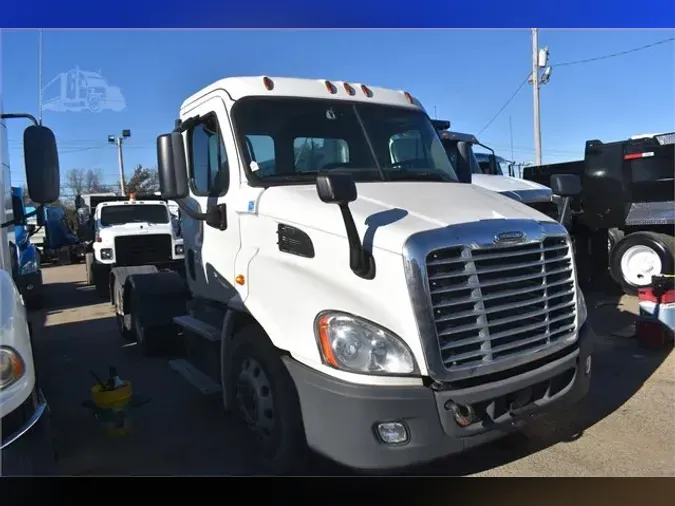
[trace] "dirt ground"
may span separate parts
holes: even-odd
[[[109,303],[103,303],[86,283],[83,265],[45,267],[45,309],[30,314],[35,331],[35,354],[42,386],[50,404],[59,457],[58,472],[63,475],[245,475],[258,474],[245,433],[223,413],[219,395],[205,398],[168,366],[166,358],[146,359],[135,346],[120,339]],[[675,476],[675,353],[643,351],[631,337],[618,335],[632,322],[638,306],[634,297],[587,296],[592,322],[599,336],[596,349],[591,390],[586,399],[572,411],[549,415],[533,423],[523,436],[514,436],[411,472],[415,474],[493,476]],[[87,409],[82,406],[94,381],[90,369],[105,377],[109,366],[116,366],[121,377],[132,381],[134,392],[148,399],[148,403],[133,409],[133,433],[123,438],[103,437]],[[311,474],[348,474],[346,470],[317,458]]]

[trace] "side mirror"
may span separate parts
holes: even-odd
[[[497,170],[497,160],[495,155],[493,154],[489,154],[488,156],[488,160],[489,174],[494,175],[498,173]]]
[[[189,192],[188,185],[187,166],[185,153],[185,149],[181,133],[177,132],[160,135],[157,139],[158,173],[161,195],[163,199],[178,200],[187,197]]]
[[[25,129],[23,140],[25,165],[28,191],[32,201],[41,204],[51,203],[58,200],[60,187],[60,172],[57,145],[53,132],[48,127],[32,125]]]
[[[553,174],[551,177],[551,187],[553,194],[559,195],[563,197],[575,197],[580,195],[582,191],[581,180],[577,175],[571,174]]]
[[[350,175],[344,174],[325,174],[317,176],[316,185],[318,197],[325,203],[333,203],[343,206],[357,199],[357,190],[354,180]]]
[[[22,199],[16,196],[12,196],[12,200],[13,220],[15,224],[25,224],[25,210]]]

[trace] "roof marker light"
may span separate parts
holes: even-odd
[[[325,83],[326,88],[331,94],[335,94],[337,93],[337,89],[334,84],[333,85],[330,81],[326,80]]]
[[[344,87],[346,91],[350,96],[354,96],[356,92],[354,88],[348,83],[344,82]]]
[[[263,83],[266,89],[269,91],[273,90],[274,86],[274,82],[268,77],[263,77]]]
[[[409,92],[405,91],[404,94],[409,103],[414,104],[414,100],[412,96]]]
[[[361,87],[362,92],[363,92],[366,97],[370,98],[373,96],[373,92],[365,85],[362,84]]]

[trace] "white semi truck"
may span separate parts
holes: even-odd
[[[85,258],[87,284],[96,286],[98,292],[105,297],[109,297],[111,283],[110,272],[113,267],[124,267],[144,265],[155,265],[159,268],[182,269],[184,257],[183,242],[174,209],[175,203],[170,203],[153,194],[141,195],[118,196],[114,195],[85,195],[78,199],[78,212],[82,220],[81,237],[87,244]]]
[[[532,207],[556,220],[560,217],[559,205],[561,200],[553,194],[551,188],[532,181],[514,177],[509,168],[509,163],[505,159],[496,156],[493,149],[479,142],[475,136],[470,134],[449,131],[450,122],[441,120],[434,120],[434,124],[440,135],[444,147],[449,156],[456,166],[461,179],[486,189],[497,192]],[[491,152],[490,153],[476,152],[477,145]]]
[[[31,114],[2,114],[2,98],[0,94],[0,190],[2,194],[2,204],[0,208],[0,414],[1,418],[0,441],[0,475],[20,475],[46,474],[53,471],[54,458],[48,405],[37,380],[30,328],[25,307],[13,277],[19,267],[17,246],[14,231],[15,225],[26,225],[16,220],[12,209],[11,184],[6,119],[28,119],[34,124],[25,129],[23,137],[26,177],[31,198],[35,203],[46,204],[56,201],[59,196],[59,172],[58,157],[55,139],[50,129],[40,125]]]
[[[352,83],[290,78],[236,77],[217,81],[183,101],[174,131],[158,137],[158,164],[162,195],[179,203],[186,254],[185,278],[150,267],[114,270],[113,300],[123,336],[137,341],[146,354],[158,352],[175,324],[186,355],[169,363],[204,393],[222,393],[223,405],[245,423],[255,437],[261,459],[272,470],[291,469],[302,462],[308,447],[346,466],[367,471],[389,471],[445,457],[499,438],[521,421],[552,406],[579,401],[590,387],[592,334],[582,293],[578,289],[569,237],[564,227],[533,209],[491,191],[460,182],[426,111],[410,93]],[[417,137],[420,151],[413,160],[396,158],[396,140]],[[560,194],[575,193],[568,180],[556,180]]]

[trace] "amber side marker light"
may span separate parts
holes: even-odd
[[[330,341],[328,337],[328,332],[330,316],[322,316],[318,323],[318,332],[323,358],[327,364],[338,369],[338,364],[330,345]]]
[[[239,285],[244,285],[245,283],[245,277],[242,275],[237,275],[235,278],[235,283]]]

